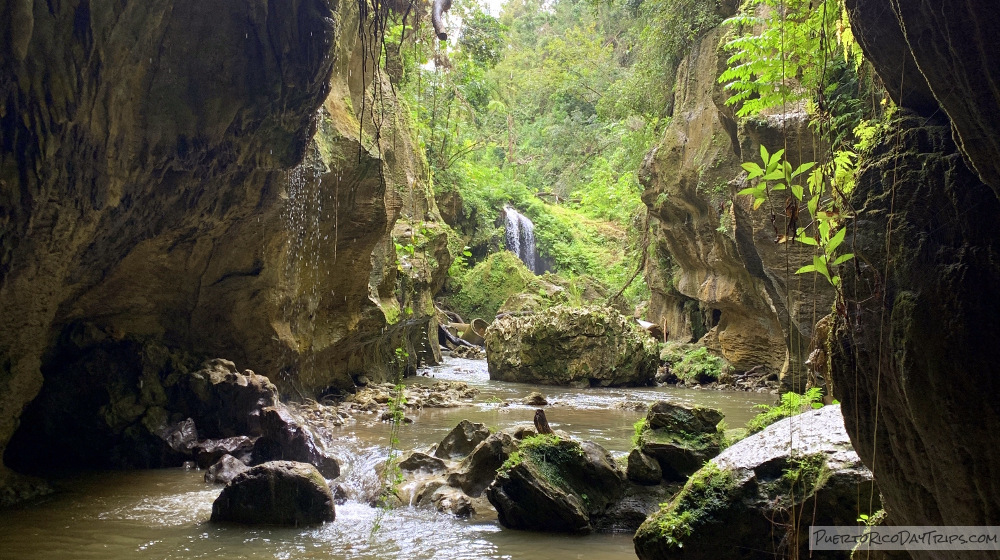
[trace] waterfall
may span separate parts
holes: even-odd
[[[506,233],[505,240],[506,248],[515,254],[532,273],[537,273],[535,240],[534,235],[534,226],[530,219],[508,206],[504,206],[504,213],[505,227]]]

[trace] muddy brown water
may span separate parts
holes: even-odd
[[[244,559],[428,559],[443,560],[488,559],[605,560],[635,558],[630,534],[599,534],[579,537],[506,530],[498,525],[494,512],[465,520],[427,510],[403,507],[384,512],[376,532],[372,531],[378,510],[356,501],[337,506],[337,521],[316,528],[249,528],[208,524],[212,503],[222,487],[203,483],[203,471],[165,470],[87,473],[56,481],[58,493],[18,508],[0,511],[0,559]],[[753,414],[753,404],[774,402],[771,395],[664,388],[618,389],[571,389],[489,381],[484,361],[448,359],[445,365],[424,370],[425,375],[407,380],[407,384],[426,384],[441,380],[462,380],[482,390],[472,407],[424,410],[412,416],[415,422],[401,426],[398,435],[404,449],[420,449],[436,443],[463,418],[500,429],[532,421],[534,407],[515,404],[501,407],[500,402],[516,401],[538,389],[551,402],[546,411],[551,426],[578,438],[594,440],[618,455],[629,450],[633,424],[644,412],[623,407],[622,403],[648,403],[663,399],[720,408],[730,427],[742,426]],[[330,443],[344,466],[339,482],[357,489],[377,487],[375,467],[388,453],[389,425],[362,414],[353,422],[330,430]]]

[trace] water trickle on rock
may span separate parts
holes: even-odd
[[[505,206],[503,211],[504,215],[506,236],[505,241],[506,248],[516,255],[525,265],[528,269],[537,274],[537,264],[536,249],[534,233],[534,226],[530,219],[511,207]]]

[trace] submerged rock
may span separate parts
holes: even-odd
[[[222,457],[208,468],[204,478],[206,483],[218,483],[227,484],[233,480],[237,475],[250,469],[244,462],[228,454]]]
[[[644,330],[632,320],[609,308],[582,309],[558,306],[535,314],[519,316],[510,315],[499,318],[487,329],[486,344],[488,365],[491,379],[552,385],[597,386],[651,385],[657,366],[656,344]]]
[[[486,496],[497,510],[500,524],[508,528],[541,531],[587,533],[593,530],[592,520],[601,517],[622,495],[624,477],[617,465],[605,449],[591,442],[578,442],[549,435],[542,435],[524,439],[517,453],[512,455],[502,467],[493,483],[486,489]]]
[[[320,472],[311,464],[289,461],[272,461],[251,468],[235,477],[223,490],[213,504],[211,522],[231,522],[252,525],[279,525],[296,526],[320,524],[335,519],[334,496]]]
[[[872,507],[879,509],[878,491],[874,489],[871,472],[862,465],[847,436],[839,405],[832,405],[777,422],[764,430],[735,444],[693,475],[677,495],[643,523],[634,536],[635,551],[641,560],[678,558],[711,560],[746,559],[750,550],[758,557],[787,555],[805,558],[809,555],[807,529],[809,525],[854,525],[859,513],[868,513],[869,501],[874,498]],[[812,551],[812,558],[841,558],[845,555]]]

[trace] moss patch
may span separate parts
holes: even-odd
[[[709,383],[717,381],[726,364],[724,359],[711,353],[706,347],[673,342],[669,342],[662,346],[660,353],[660,358],[669,369],[672,375],[686,383]]]
[[[719,469],[716,465],[710,463],[690,477],[680,492],[669,502],[661,505],[660,511],[654,514],[643,523],[636,535],[636,539],[655,539],[665,544],[669,550],[682,548],[686,538],[690,536],[697,526],[711,520],[715,512],[726,508],[736,481],[732,472]]]

